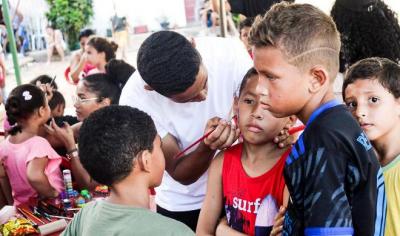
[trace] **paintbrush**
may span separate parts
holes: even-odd
[[[42,224],[46,224],[46,223],[34,215],[29,211],[21,208],[19,208],[17,209],[21,212],[23,212],[27,215],[23,215],[25,216],[28,215],[32,221],[32,219],[33,219],[41,223]]]
[[[51,81],[50,84],[51,87],[54,82],[57,76],[55,75]]]
[[[28,216],[30,215],[28,215],[23,211],[19,208],[16,209],[31,223],[35,228],[38,228],[38,225]]]
[[[186,148],[177,154],[174,158],[175,159],[176,159],[182,156],[183,154],[194,146],[202,141],[208,137],[217,127],[216,125],[214,128],[209,131],[205,134],[190,145]],[[236,126],[236,116],[233,116],[231,119]]]

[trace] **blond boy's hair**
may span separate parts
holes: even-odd
[[[280,49],[289,63],[300,68],[301,70],[305,71],[316,65],[323,65],[328,72],[331,80],[333,82],[339,70],[340,35],[332,18],[317,8],[309,4],[291,4],[286,2],[282,2],[272,6],[272,8],[262,17],[257,17],[249,33],[249,43],[257,48],[271,46]]]

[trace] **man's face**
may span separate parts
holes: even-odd
[[[184,92],[170,96],[170,99],[177,103],[198,102],[204,101],[207,97],[208,87],[208,74],[206,69],[202,63],[199,68],[199,72],[196,76],[195,81],[191,87],[187,88]]]
[[[308,82],[307,75],[295,66],[288,63],[286,58],[280,50],[271,46],[265,47],[257,47],[253,48],[254,66],[259,75],[259,79],[257,89],[261,96],[260,98],[263,108],[269,110],[275,117],[280,118],[296,114],[298,114],[306,104],[310,95],[308,91]]]

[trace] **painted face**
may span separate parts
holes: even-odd
[[[371,141],[377,140],[383,137],[391,131],[398,123],[400,119],[400,98],[396,99],[390,92],[381,85],[377,79],[358,79],[353,83],[348,85],[345,90],[345,102],[354,117],[355,117],[366,134]]]
[[[195,102],[199,102],[203,101],[207,98],[208,86],[208,74],[206,69],[203,64],[201,64],[199,70],[199,71],[196,77],[194,84],[183,92],[172,96],[171,95],[170,99],[178,103]]]
[[[251,49],[251,47],[248,42],[248,35],[251,27],[243,27],[240,32],[240,38],[241,40],[244,44],[247,50],[250,51]]]
[[[240,96],[236,103],[238,115],[238,121],[239,127],[244,138],[248,142],[252,144],[263,144],[272,140],[282,129],[287,122],[288,118],[276,118],[267,110],[262,108],[262,105],[260,101],[260,95],[257,91],[258,77],[257,75],[252,75],[248,80],[245,86],[242,91]]]
[[[95,48],[90,45],[85,44],[85,52],[87,55],[87,61],[91,64],[96,66],[100,64],[101,64],[101,62],[105,61],[105,56],[104,52],[98,52]]]
[[[153,143],[152,158],[152,167],[151,172],[153,173],[154,187],[159,186],[161,183],[165,168],[165,160],[163,152],[161,148],[161,140],[159,136],[157,135]]]
[[[83,121],[85,119],[93,112],[102,107],[106,106],[106,104],[102,103],[100,98],[94,93],[88,90],[86,86],[84,81],[80,81],[77,86],[76,95],[76,97],[74,97],[74,106],[76,110],[76,114],[79,121]]]
[[[302,108],[307,102],[310,96],[308,89],[307,75],[294,65],[289,64],[280,50],[273,47],[262,47],[253,49],[254,66],[259,75],[258,91],[261,95],[261,103],[263,108],[268,110],[276,117],[285,117],[299,113]]]

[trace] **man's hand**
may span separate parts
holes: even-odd
[[[231,146],[235,142],[239,136],[240,132],[238,128],[235,124],[221,119],[222,118],[214,117],[208,121],[205,129],[205,133],[212,131],[208,137],[204,139],[204,144],[208,146],[210,149],[215,150],[220,149],[224,149]]]

